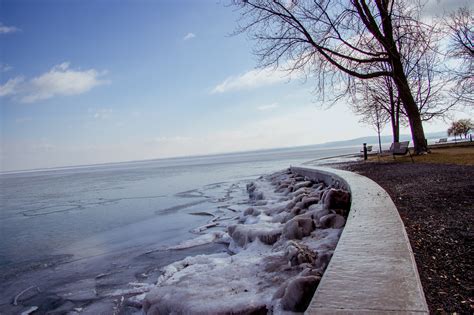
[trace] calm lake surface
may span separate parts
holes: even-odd
[[[189,214],[237,203],[246,198],[245,184],[258,176],[312,160],[333,156],[345,155],[359,152],[359,147],[331,149],[314,149],[303,147],[297,148],[208,156],[147,161],[11,173],[0,174],[0,279],[4,280],[4,285],[18,275],[72,261],[85,260],[89,258],[125,253],[131,250],[145,252],[151,249],[163,248],[193,237],[189,230],[207,222],[208,218]],[[36,276],[28,277],[40,282]]]

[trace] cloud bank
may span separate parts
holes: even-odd
[[[109,82],[101,79],[105,72],[100,72],[94,69],[84,70],[78,70],[70,69],[70,62],[65,62],[55,66],[49,71],[41,75],[28,80],[21,76],[16,77],[9,80],[4,84],[0,86],[0,96],[13,96],[23,103],[33,103],[42,100],[48,99],[57,96],[63,96],[78,95],[87,92],[95,87]]]

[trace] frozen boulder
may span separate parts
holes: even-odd
[[[291,211],[291,213],[290,211],[291,215],[296,216],[300,214],[301,214],[302,210],[303,212],[302,208],[301,208],[297,206],[295,206]]]
[[[249,197],[251,200],[260,201],[264,199],[264,195],[263,192],[257,191],[253,191],[255,192],[249,193]]]
[[[260,210],[252,208],[252,207],[248,208],[243,212],[244,217],[245,216],[250,216],[248,215],[257,216],[261,214]]]
[[[319,253],[315,262],[315,267],[321,272],[325,270],[329,263],[332,257],[332,251],[324,251],[326,252]]]
[[[304,277],[298,277],[290,281],[285,289],[283,296],[281,300],[281,305],[283,309],[287,311],[298,312],[304,312],[309,305],[316,289],[321,279],[320,277],[316,276],[308,276]]]
[[[291,193],[293,194],[291,194],[293,197],[297,197],[302,194],[308,194],[312,192],[312,190],[310,188],[306,187],[301,187],[301,188]]]
[[[250,183],[246,185],[247,192],[250,192],[248,193],[255,191],[256,187],[255,183],[253,182]]]
[[[312,219],[308,218],[300,217],[295,217],[287,222],[284,227],[283,232],[284,236],[288,239],[301,239],[306,236],[310,235],[313,230],[315,229],[315,225]]]
[[[314,184],[313,183],[312,181],[301,181],[303,182],[299,182],[294,185],[294,191],[296,191],[301,188],[304,187],[310,187]]]
[[[310,206],[319,202],[319,198],[305,196],[305,197],[302,198],[300,202],[296,203],[296,205],[295,206],[300,208],[302,209],[307,208]]]
[[[330,210],[324,208],[322,204],[315,204],[311,206],[310,206],[307,212],[311,214],[311,218],[315,220],[317,222],[319,222],[321,218],[322,217],[328,214],[330,214]]]
[[[243,248],[249,243],[253,242],[257,238],[263,243],[268,245],[272,245],[278,240],[282,233],[281,228],[276,228],[258,225],[233,225],[228,227],[228,233],[236,245]]]
[[[338,189],[331,188],[324,193],[322,197],[322,203],[324,204],[326,208],[331,209],[340,209],[345,210],[347,214],[350,208],[351,202],[351,200],[350,193],[346,191]]]
[[[330,213],[320,218],[318,227],[325,228],[333,228],[337,229],[342,228],[345,224],[345,218],[338,214],[332,213]]]
[[[305,263],[313,265],[317,258],[317,254],[306,246],[302,244],[299,244],[293,241],[287,243],[285,250],[285,255],[287,259],[291,266],[298,266]]]

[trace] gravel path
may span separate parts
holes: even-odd
[[[413,163],[367,163],[359,162],[335,165],[335,167],[357,172],[374,180],[388,192],[396,205],[403,220],[412,246],[430,311],[434,313],[455,312],[463,314],[474,314],[474,230],[474,166],[448,165]]]

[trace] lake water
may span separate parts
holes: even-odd
[[[157,253],[169,246],[194,237],[190,230],[207,222],[208,218],[191,213],[227,208],[231,205],[245,204],[246,195],[245,184],[261,175],[316,159],[358,153],[359,147],[324,149],[302,147],[294,148],[219,155],[111,164],[0,174],[0,276],[1,286],[0,310],[7,310],[13,294],[30,283],[52,289],[67,282],[74,276],[79,279],[109,271],[112,263],[128,266],[133,265],[148,268],[151,261],[158,259],[168,262],[181,257],[172,258],[169,254],[155,257],[151,254],[141,260],[136,259],[147,253]],[[125,275],[122,282],[129,281],[130,275]]]

